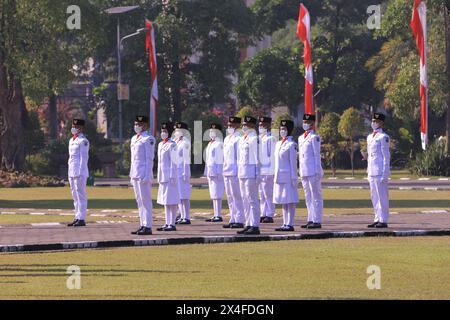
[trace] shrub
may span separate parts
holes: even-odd
[[[429,145],[428,149],[417,155],[415,160],[411,162],[409,170],[413,173],[426,176],[430,175],[441,176],[450,176],[450,155],[447,153],[445,140],[440,141],[436,141]]]

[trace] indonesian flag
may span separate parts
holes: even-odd
[[[151,81],[150,111],[150,131],[154,137],[156,135],[157,121],[158,94],[157,75],[157,66],[156,55],[155,40],[154,29],[152,23],[147,18],[145,21],[147,33],[146,34],[146,51],[149,56],[150,63]]]
[[[301,2],[300,6],[298,23],[297,28],[297,35],[304,45],[304,53],[305,75],[305,108],[304,112],[308,114],[314,114],[313,103],[313,73],[311,61],[311,55],[310,32],[310,16],[308,10]]]
[[[426,12],[426,4],[424,0],[415,0],[414,5],[411,23],[411,27],[415,38],[420,57],[420,86],[421,108],[421,133],[422,149],[425,150],[428,143],[428,135],[427,137],[428,129],[428,91],[427,68],[427,35]]]

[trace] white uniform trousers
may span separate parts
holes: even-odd
[[[275,204],[273,203],[274,175],[262,175],[260,184],[259,189],[261,200],[260,199],[261,205],[261,217],[274,217],[275,209]]]
[[[294,227],[294,223],[296,204],[294,203],[290,203],[288,204],[284,204],[282,205],[283,221],[283,225]]]
[[[375,217],[373,222],[388,223],[389,213],[389,201],[388,180],[382,181],[381,176],[373,176],[368,178],[369,184],[370,186],[371,198],[374,210]]]
[[[166,226],[175,226],[177,210],[178,205],[164,205],[165,211],[165,216]]]
[[[142,180],[136,179],[130,179],[133,186],[134,191],[138,209],[140,220],[140,226],[148,228],[152,228],[152,208],[153,210],[151,195],[151,189],[152,185],[151,181],[142,182]]]
[[[321,175],[315,175],[313,176],[303,177],[301,178],[304,191],[305,195],[305,200],[308,212],[308,222],[322,223],[323,207],[323,202],[321,186]]]
[[[190,200],[188,199],[180,199],[180,204],[178,205],[178,209],[180,213],[180,218],[182,219],[186,219],[190,220]]]
[[[239,178],[240,185],[240,189],[243,200],[245,220],[246,226],[251,227],[259,227],[260,223],[260,207],[258,193],[258,184],[256,179],[246,178]]]
[[[239,180],[236,176],[224,176],[225,189],[227,194],[227,199],[230,212],[230,223],[243,223],[244,217],[244,210],[242,197],[240,189]]]
[[[72,197],[74,202],[75,219],[80,220],[85,220],[86,216],[87,206],[87,200],[86,187],[87,177],[83,176],[77,177],[69,177],[69,182],[71,190]]]
[[[213,203],[214,217],[221,217],[222,203],[222,199],[212,199]]]

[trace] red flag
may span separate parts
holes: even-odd
[[[146,51],[149,56],[149,62],[151,77],[151,85],[150,108],[150,131],[154,137],[156,135],[157,121],[158,94],[157,75],[157,68],[156,55],[155,40],[154,29],[152,23],[147,18],[145,21],[145,26],[147,31],[146,36]]]
[[[421,133],[422,149],[425,150],[428,143],[428,92],[427,69],[427,34],[426,11],[426,2],[423,0],[415,0],[413,10],[411,24],[411,28],[416,41],[416,45],[420,56],[420,86],[421,108]]]
[[[298,22],[297,29],[297,35],[304,45],[304,53],[305,75],[305,108],[304,112],[308,114],[314,114],[313,101],[313,73],[311,61],[311,54],[310,31],[310,16],[309,12],[305,6],[301,2],[300,6]]]

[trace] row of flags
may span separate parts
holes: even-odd
[[[415,38],[420,57],[420,86],[421,108],[421,125],[420,129],[422,145],[423,150],[425,150],[428,142],[428,100],[427,94],[428,90],[427,71],[427,34],[426,11],[426,0],[414,0],[412,19],[410,25]],[[304,112],[308,114],[314,114],[313,95],[313,77],[312,60],[311,37],[311,21],[310,14],[307,8],[301,2],[299,10],[299,15],[296,34],[303,43],[304,47],[305,82],[304,105]],[[154,29],[151,22],[147,18],[145,22],[146,32],[146,53],[148,53],[151,78],[150,86],[151,90],[150,101],[150,130],[155,136],[157,125],[158,89],[157,80],[157,67]]]

